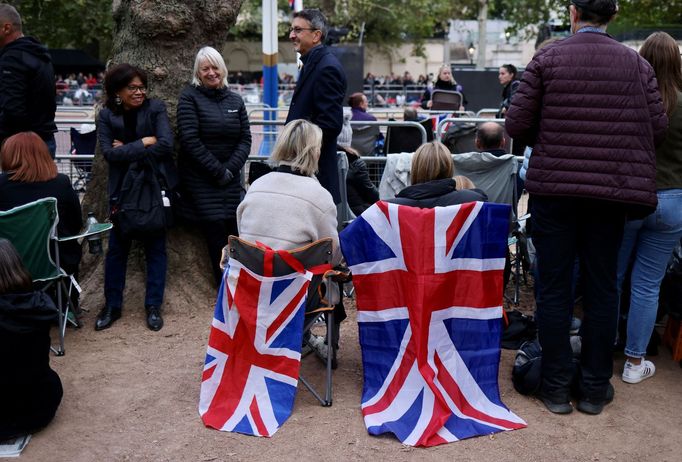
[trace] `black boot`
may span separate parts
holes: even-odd
[[[121,317],[121,308],[114,308],[109,306],[105,306],[100,312],[97,317],[95,325],[95,330],[97,331],[102,330],[108,328],[117,320]]]
[[[147,315],[147,325],[150,330],[157,331],[162,328],[164,323],[161,315],[159,306],[150,305],[145,307]]]

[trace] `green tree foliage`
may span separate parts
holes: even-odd
[[[112,0],[17,0],[12,2],[22,16],[25,34],[34,36],[51,48],[75,48],[84,49],[92,55],[103,60],[108,57],[111,46],[113,26],[112,7]]]

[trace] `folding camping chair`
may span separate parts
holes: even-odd
[[[337,271],[331,270],[332,242],[331,238],[321,239],[303,247],[287,251],[286,253],[302,264],[303,268],[315,274],[312,279],[309,286],[305,309],[305,319],[302,332],[307,332],[318,322],[320,315],[324,314],[326,329],[326,343],[331,351],[335,340],[332,336],[334,321],[334,304],[338,303],[338,299],[330,299],[331,294],[338,296],[335,290],[327,290],[325,294],[320,288],[324,281],[329,289],[335,286],[336,282],[331,281],[331,277],[337,275]],[[234,236],[230,236],[228,245],[224,251],[221,266],[226,267],[228,259],[234,259],[250,271],[260,276],[264,276],[266,261],[269,261],[269,276],[276,277],[291,274],[292,268],[280,252],[273,255],[270,260],[266,260],[267,249],[262,246],[251,243]],[[300,374],[299,379],[303,384],[323,406],[332,406],[332,366],[333,354],[328,354],[325,363],[325,370],[324,397],[314,388],[310,382]]]
[[[371,156],[375,155],[375,150],[377,138],[381,135],[379,127],[375,125],[364,125],[360,126],[356,125],[351,126],[353,132],[351,144],[351,147],[359,152],[361,156]]]
[[[528,266],[526,239],[519,222],[527,220],[528,216],[518,217],[517,212],[518,195],[517,184],[518,162],[516,156],[509,154],[498,157],[486,152],[471,152],[453,155],[456,173],[467,177],[473,181],[476,186],[486,192],[490,202],[510,204],[512,215],[511,219],[512,225],[508,242],[514,251],[510,252],[511,275],[514,279],[514,295],[510,300],[514,305],[518,305],[520,298],[520,285],[522,280],[526,283],[526,270]]]
[[[433,90],[431,97],[432,104],[430,110],[439,110],[458,111],[462,105],[463,97],[461,93],[457,91],[437,90]]]
[[[389,126],[387,130],[385,149],[385,153],[415,152],[418,147],[422,145],[422,135],[418,128],[406,126]],[[420,122],[425,128],[427,135],[427,142],[433,141],[433,122],[431,118]]]
[[[93,131],[86,133],[82,133],[72,126],[70,129],[71,147],[71,155],[94,155],[97,141],[97,131]],[[73,182],[73,188],[78,192],[84,192],[87,184],[90,181],[92,168],[92,159],[79,160],[73,159],[70,161],[75,168],[78,176]]]
[[[59,242],[86,238],[93,235],[105,232],[112,228],[111,223],[99,223],[90,227],[78,235],[61,238],[57,236],[57,224],[59,219],[57,209],[57,199],[51,197],[42,199],[5,211],[0,211],[0,237],[8,239],[14,245],[31,275],[34,282],[44,291],[55,285],[57,298],[56,302],[59,313],[59,346],[50,348],[59,356],[65,355],[64,338],[69,311],[74,309],[71,299],[71,290],[79,290],[72,275],[67,274],[60,266]]]

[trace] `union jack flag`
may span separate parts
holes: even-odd
[[[201,386],[199,412],[205,425],[223,431],[230,431],[259,436],[272,436],[290,415],[293,408],[299,374],[305,299],[312,273],[306,272],[277,277],[264,277],[254,273],[235,260],[230,258],[217,299],[209,339]]]
[[[499,368],[505,246],[507,242],[509,206],[476,202],[454,206],[423,209],[379,202],[355,220],[340,235],[342,251],[352,272],[357,296],[358,321],[364,372],[362,408],[365,424],[370,434],[392,433],[404,444],[416,446],[432,446],[465,438],[525,427],[526,423],[501,403],[497,380]]]

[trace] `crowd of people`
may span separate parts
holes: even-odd
[[[514,65],[503,65],[498,72],[503,95],[498,115],[506,118],[505,130],[528,151],[524,188],[529,192],[533,242],[537,251],[536,305],[542,358],[541,386],[537,395],[551,412],[567,414],[575,407],[586,414],[599,414],[613,398],[613,358],[620,291],[627,272],[631,271],[631,299],[622,380],[634,384],[655,375],[655,365],[644,357],[658,306],[658,291],[667,259],[682,235],[682,68],[677,42],[664,32],[651,34],[638,54],[611,39],[604,30],[618,9],[614,0],[572,0],[569,10],[573,35],[539,49],[519,82]],[[333,264],[341,263],[336,206],[341,202],[336,152],[340,150],[349,154],[348,199],[356,215],[380,199],[359,153],[351,147],[350,120],[372,120],[364,93],[351,95],[351,111],[344,115],[345,75],[339,62],[323,44],[328,26],[320,11],[309,9],[294,13],[290,38],[303,63],[285,125],[270,156],[273,171],[254,181],[245,193],[239,179],[251,148],[251,132],[243,99],[228,87],[226,64],[218,51],[208,46],[198,50],[188,84],[178,97],[176,139],[163,102],[147,96],[148,80],[145,71],[126,62],[109,68],[103,78],[104,106],[98,116],[98,142],[109,169],[107,189],[110,218],[115,225],[121,218],[121,201],[133,166],[145,165],[153,171],[176,214],[197,226],[204,238],[215,283],[221,282],[220,259],[230,234],[279,249],[293,249],[327,236],[333,238]],[[0,416],[0,440],[40,428],[51,420],[62,396],[61,383],[47,363],[49,326],[56,316],[56,307],[36,290],[11,243],[0,239],[0,341],[5,352],[29,342],[23,349],[35,355],[33,373],[44,381],[43,403],[28,399],[37,409],[35,418],[16,419],[19,391],[25,392],[25,382],[8,380],[27,366],[1,355],[4,373],[0,381],[3,412]],[[50,153],[55,128],[53,103],[38,116],[9,121],[12,99],[2,95],[0,117],[0,163],[0,211],[44,197],[58,197],[60,235],[76,235],[82,224],[81,208],[67,178],[57,172]],[[153,233],[123,232],[115,226],[109,237],[104,266],[105,303],[96,318],[95,330],[109,329],[121,316],[129,250],[136,240],[143,247],[146,263],[145,322],[151,331],[161,330],[167,264],[165,228]],[[419,147],[411,158],[411,184],[390,201],[423,209],[489,199],[486,192],[455,171],[450,150],[435,140]],[[21,33],[21,19],[11,5],[0,4],[0,71],[8,69],[5,57],[15,49],[42,54],[41,45]],[[583,294],[582,353],[575,364],[569,338],[573,312],[576,260]],[[496,156],[506,155],[504,131],[498,123],[480,125],[476,148]],[[81,249],[74,242],[60,248],[64,269],[77,277]],[[464,92],[445,65],[439,70],[433,89]],[[427,88],[420,105],[429,109],[431,87]],[[175,138],[180,147],[176,165],[172,155]],[[6,76],[0,72],[0,93],[7,87]],[[39,68],[48,74],[52,64],[42,61]],[[401,84],[413,81],[406,72]],[[594,65],[595,54],[606,60]],[[54,92],[42,97],[54,102]]]

